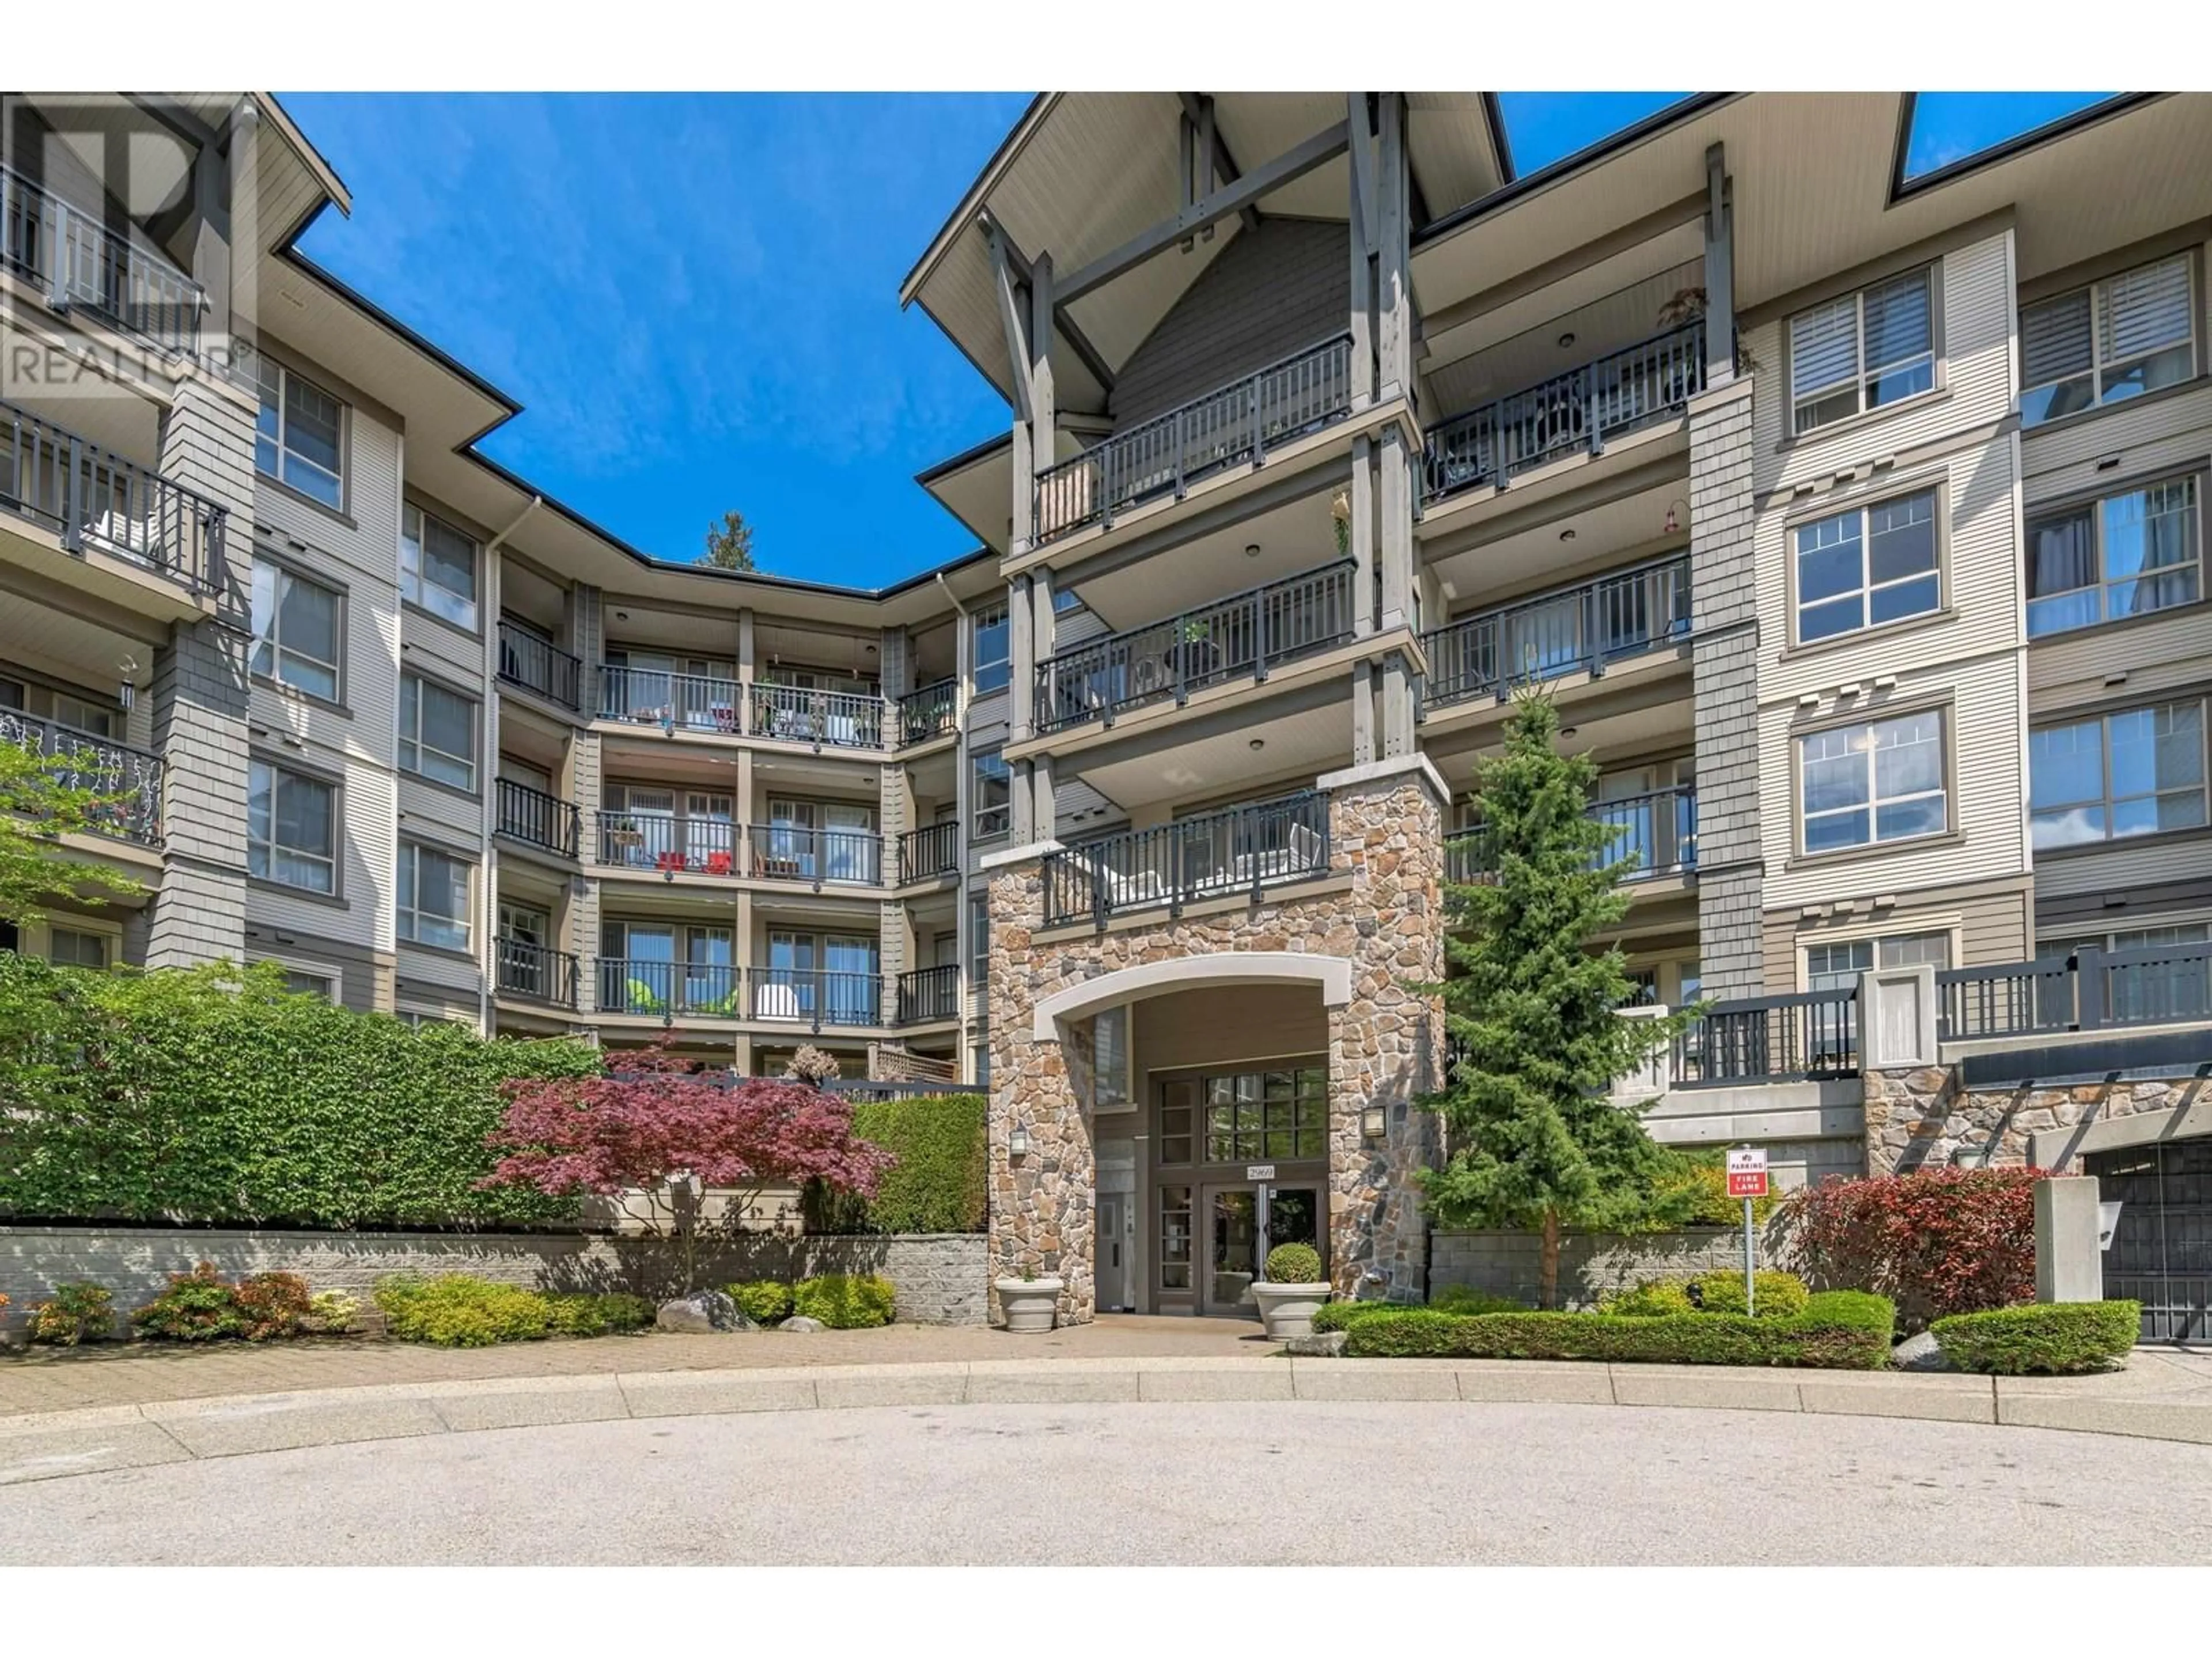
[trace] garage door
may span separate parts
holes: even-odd
[[[2142,1304],[2142,1340],[2212,1343],[2212,1137],[2196,1138],[2087,1156],[2085,1170],[2100,1180],[2100,1198],[2124,1205],[2114,1239],[2103,1261],[2106,1297],[2138,1299]]]

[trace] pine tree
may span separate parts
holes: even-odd
[[[725,570],[750,573],[757,570],[751,550],[754,532],[740,513],[734,510],[727,511],[720,521],[710,526],[705,536],[703,550],[696,562]]]
[[[1540,1279],[1542,1305],[1556,1306],[1562,1228],[1604,1225],[1608,1214],[1632,1210],[1668,1164],[1632,1109],[1613,1103],[1608,1089],[1688,1022],[1686,1013],[1631,1020],[1617,1012],[1635,994],[1620,948],[1593,949],[1592,940],[1622,920],[1629,903],[1619,884],[1633,866],[1612,844],[1621,832],[1588,816],[1595,764],[1557,752],[1558,716],[1547,696],[1518,696],[1500,754],[1479,769],[1480,880],[1447,886],[1446,904],[1455,927],[1446,951],[1457,973],[1441,988],[1449,1030],[1466,1051],[1444,1088],[1422,1103],[1445,1118],[1449,1158],[1424,1178],[1429,1213],[1444,1224],[1533,1229],[1542,1236]]]

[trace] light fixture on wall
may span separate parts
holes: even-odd
[[[1030,1142],[1029,1132],[1024,1125],[1018,1123],[1010,1131],[1008,1140],[1008,1152],[1011,1158],[1024,1158],[1030,1154]]]
[[[1364,1138],[1370,1140],[1382,1139],[1386,1132],[1387,1124],[1385,1109],[1381,1104],[1370,1104],[1362,1109],[1361,1118],[1361,1132]]]
[[[118,706],[126,714],[132,709],[135,701],[135,676],[140,665],[135,656],[126,653],[118,662],[119,679],[117,695]]]
[[[1688,511],[1686,503],[1678,501],[1670,501],[1668,507],[1662,533],[1672,534],[1678,533],[1681,527],[1680,520],[1678,516],[1678,507],[1683,514]]]
[[[1261,556],[1262,549],[1261,544],[1255,542],[1245,545],[1243,551],[1247,557],[1255,559]]]
[[[1261,750],[1265,745],[1265,739],[1255,737],[1249,740],[1249,748],[1254,751]]]
[[[1563,349],[1571,348],[1576,343],[1577,337],[1574,331],[1569,330],[1558,337],[1558,346]]]

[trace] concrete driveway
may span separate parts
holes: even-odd
[[[1243,1402],[878,1407],[583,1422],[319,1447],[119,1470],[0,1489],[0,1563],[269,1564],[1923,1564],[2199,1563],[2212,1557],[2212,1447],[1992,1425],[1764,1412],[1437,1402]]]

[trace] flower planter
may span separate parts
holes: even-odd
[[[1013,1334],[1036,1334],[1050,1332],[1055,1326],[1057,1297],[1065,1285],[1060,1278],[1040,1278],[1032,1279],[1003,1279],[994,1281],[1006,1321],[1004,1329]]]
[[[1253,1283],[1249,1291],[1259,1307],[1267,1334],[1270,1340],[1283,1340],[1311,1334],[1313,1316],[1329,1298],[1333,1286],[1328,1282],[1291,1283],[1261,1280]]]

